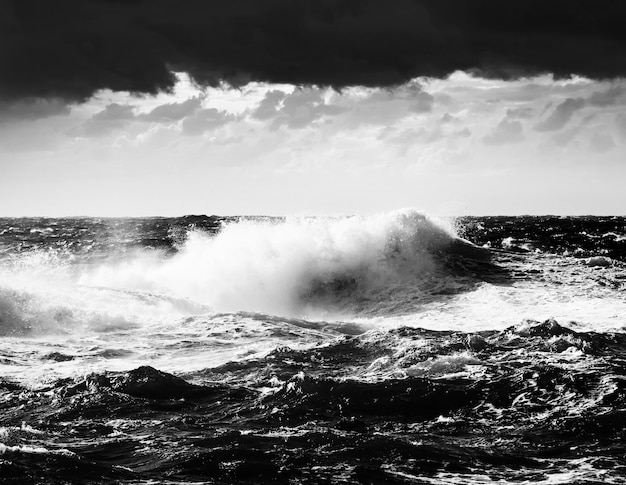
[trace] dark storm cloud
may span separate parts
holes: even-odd
[[[626,13],[626,2],[615,0],[471,0],[221,0],[0,0],[0,97],[6,100],[41,97],[80,101],[102,88],[151,94],[174,86],[172,71],[186,71],[200,84],[218,85],[222,80],[237,86],[251,80],[340,87],[351,85],[392,86],[419,76],[442,77],[456,70],[474,70],[485,76],[506,78],[548,72],[564,77],[572,73],[598,78],[620,77],[626,75],[626,30],[622,26]]]

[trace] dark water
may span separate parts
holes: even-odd
[[[171,219],[0,219],[0,483],[626,483],[626,218],[486,217],[455,220],[456,233],[474,243],[475,247],[415,212],[366,219],[293,221],[273,219],[242,221],[200,216]]]

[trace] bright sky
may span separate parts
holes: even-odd
[[[365,214],[410,207],[435,215],[488,214],[626,214],[626,80],[601,82],[578,78],[557,81],[548,76],[512,81],[486,80],[458,72],[445,79],[418,79],[394,89],[349,88],[344,91],[255,83],[240,89],[197,88],[181,73],[174,92],[151,97],[101,91],[83,104],[69,106],[54,100],[23,101],[0,113],[0,216],[46,215],[134,216],[200,214]]]

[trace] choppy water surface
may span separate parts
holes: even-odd
[[[436,221],[412,210],[364,218],[303,219],[195,217],[134,219],[0,219],[0,483],[14,483],[626,483],[626,219],[621,217],[491,217]]]

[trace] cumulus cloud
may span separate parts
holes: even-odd
[[[234,120],[235,116],[225,111],[214,108],[209,108],[196,111],[194,114],[185,118],[182,123],[182,132],[186,135],[200,135],[206,132],[214,130],[221,127]]]
[[[259,105],[252,114],[252,117],[259,120],[267,120],[276,117],[280,108],[279,105],[286,96],[285,92],[278,90],[272,90],[267,93]]]
[[[395,88],[361,89],[348,90],[341,95],[342,100],[338,103],[346,107],[346,113],[341,120],[343,128],[356,129],[364,125],[379,126],[389,126],[403,119],[411,118],[432,112],[436,102],[435,97],[423,89],[422,85],[416,82],[411,82]]]
[[[626,87],[620,84],[612,86],[606,90],[594,92],[588,99],[589,104],[593,106],[604,107],[626,102]]]
[[[104,135],[125,126],[131,121],[135,119],[134,107],[127,104],[111,103],[83,123],[77,134],[90,137]]]
[[[626,76],[626,31],[622,25],[626,14],[626,3],[613,0],[496,1],[492,0],[394,0],[268,0],[188,1],[162,0],[66,0],[58,3],[47,0],[6,0],[0,3],[0,97],[6,100],[36,97],[83,101],[101,89],[146,93],[154,93],[172,88],[176,80],[171,71],[188,72],[197,83],[216,86],[223,81],[239,86],[253,80],[301,85],[334,86],[395,86],[419,76],[443,77],[456,70],[472,71],[491,78],[511,78],[549,72],[561,77],[576,74],[597,78]]]
[[[556,107],[552,113],[543,121],[535,125],[535,130],[540,131],[556,131],[562,129],[570,120],[576,111],[582,109],[585,104],[584,100],[580,98],[568,98]]]
[[[203,97],[197,96],[189,99],[183,102],[177,103],[169,103],[158,106],[145,115],[141,116],[141,119],[148,121],[159,122],[167,122],[178,121],[190,115],[202,106]]]
[[[414,103],[409,110],[416,113],[427,113],[431,111],[433,106],[434,101],[434,97],[430,94],[426,92],[419,92],[415,97]]]
[[[442,123],[451,123],[457,121],[457,118],[452,115],[451,114],[446,112],[441,116],[440,121]]]
[[[333,116],[343,112],[344,108],[329,103],[325,98],[325,90],[317,88],[299,88],[288,94],[275,90],[268,92],[258,107],[253,113],[251,117],[261,120],[271,120],[271,128],[276,129],[282,126],[292,129],[298,129],[310,126],[322,118],[328,116]]]
[[[520,142],[524,139],[522,122],[515,120],[511,120],[505,117],[498,125],[492,133],[484,137],[483,140],[487,145],[500,145]]]
[[[97,113],[93,116],[92,120],[99,121],[112,121],[129,120],[134,118],[134,107],[128,104],[123,105],[116,103],[112,103],[108,105],[103,110]]]

